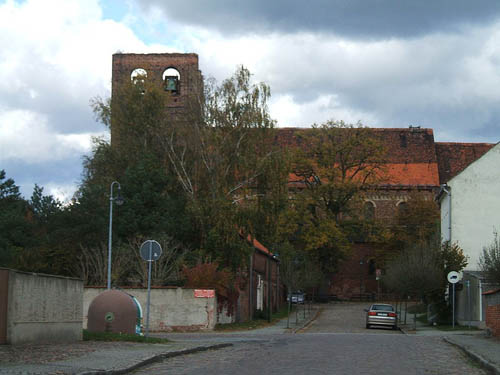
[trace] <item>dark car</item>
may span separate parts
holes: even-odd
[[[370,328],[370,326],[374,325],[385,326],[389,326],[393,329],[397,329],[397,315],[393,306],[389,304],[374,304],[368,309],[363,310],[367,313],[366,318],[366,328]]]

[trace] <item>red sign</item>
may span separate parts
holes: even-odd
[[[199,289],[195,289],[194,292],[194,297],[197,298],[214,298],[215,296],[215,290]]]

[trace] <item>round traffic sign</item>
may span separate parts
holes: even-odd
[[[460,280],[459,273],[455,271],[452,271],[448,273],[447,278],[450,283],[454,284],[458,282]]]
[[[140,250],[140,254],[143,259],[147,261],[155,261],[159,259],[162,253],[162,249],[160,244],[157,241],[153,240],[147,240],[141,245]]]

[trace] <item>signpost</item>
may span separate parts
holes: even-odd
[[[160,245],[157,241],[153,240],[147,240],[141,245],[140,250],[140,255],[145,261],[149,262],[148,267],[148,289],[147,302],[146,325],[146,337],[148,337],[149,331],[149,323],[150,301],[151,277],[151,266],[152,262],[158,260],[162,254],[162,249]]]
[[[452,284],[452,291],[453,289],[452,296],[452,301],[453,311],[452,324],[453,330],[455,326],[455,284],[459,281],[460,277],[459,278],[459,273],[455,271],[452,271],[448,273],[447,277],[448,281]]]

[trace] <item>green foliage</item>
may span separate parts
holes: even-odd
[[[411,192],[407,200],[403,203],[399,207],[392,230],[392,235],[391,246],[394,248],[401,248],[416,243],[424,243],[437,240],[439,238],[440,218],[440,213],[439,208],[433,197],[417,192]]]
[[[460,272],[466,267],[468,263],[468,259],[467,257],[457,243],[451,243],[448,241],[442,243],[440,249],[438,257],[439,263],[443,268],[443,274],[446,276],[449,272],[454,271]]]
[[[394,258],[388,261],[386,269],[386,274],[382,279],[383,283],[391,290],[403,296],[412,296],[422,298],[426,298],[434,302],[439,303],[443,300],[444,293],[447,283],[447,274],[452,270],[460,272],[467,264],[467,259],[462,250],[457,244],[451,244],[447,242],[441,244],[437,239],[429,242],[417,242],[406,247]]]
[[[19,188],[11,178],[6,178],[6,172],[0,169],[0,266],[5,267],[14,267],[16,256],[30,241],[29,230],[29,224],[26,217],[27,213],[27,202],[22,199],[19,192]]]
[[[198,245],[201,255],[208,256],[235,271],[245,263],[250,249],[239,236],[240,230],[255,234],[255,217],[261,214],[260,198],[270,186],[271,174],[276,164],[274,160],[273,132],[274,122],[269,116],[267,106],[270,90],[265,84],[252,84],[250,80],[251,76],[247,69],[240,67],[233,76],[218,85],[213,81],[206,82],[204,101],[189,103],[195,109],[189,112],[193,115],[186,120],[178,120],[159,130],[158,135],[171,170],[179,182],[187,200],[187,209],[198,234]]]
[[[87,330],[83,330],[83,341],[103,341],[116,342],[120,341],[129,342],[136,342],[156,344],[166,344],[171,342],[168,339],[155,337],[147,337],[139,335],[133,334],[127,334],[107,332],[91,332]]]
[[[425,298],[430,296],[440,290],[444,290],[443,285],[443,271],[439,263],[439,257],[438,252],[421,243],[404,249],[396,258],[391,260],[387,265],[386,273],[382,279],[383,283],[391,290],[397,293],[401,296],[414,296],[420,298]]]
[[[0,266],[14,268],[26,271],[68,275],[68,271],[61,256],[61,250],[58,246],[59,241],[60,221],[63,214],[63,208],[60,202],[50,196],[43,195],[43,189],[36,184],[31,198],[28,202],[22,198],[17,187],[12,179],[6,179],[5,171],[0,171]]]
[[[481,269],[487,274],[488,278],[497,283],[500,283],[500,240],[497,232],[494,233],[494,238],[491,244],[483,248],[482,256],[480,256],[479,263]]]
[[[360,125],[347,124],[342,121],[329,121],[302,134],[304,147],[297,151],[296,162],[294,172],[307,189],[310,202],[314,207],[319,208],[327,215],[339,222],[342,215],[348,215],[351,211],[352,205],[362,189],[378,181],[383,174],[383,163],[385,155],[385,150],[379,141],[373,137],[369,129]]]
[[[381,144],[372,135],[369,130],[359,124],[355,126],[341,122],[331,121],[298,134],[302,146],[295,151],[292,168],[295,178],[302,187],[295,192],[292,207],[286,212],[284,229],[294,245],[305,250],[309,259],[320,265],[323,272],[335,272],[340,261],[349,255],[353,238],[360,233],[358,224],[364,220],[358,218],[359,204],[363,197],[364,189],[377,182],[383,172],[382,165],[385,151]]]

